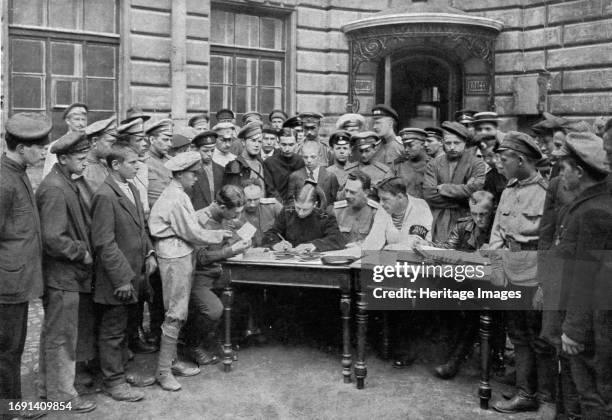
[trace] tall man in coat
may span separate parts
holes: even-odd
[[[211,160],[215,149],[218,135],[215,131],[210,130],[201,132],[192,139],[192,144],[199,153],[202,161],[202,167],[197,174],[197,179],[193,187],[187,191],[195,210],[199,210],[209,206],[214,200],[216,193],[223,185],[224,167]]]
[[[253,179],[264,188],[264,176],[263,161],[260,156],[263,136],[261,123],[254,121],[244,126],[238,134],[238,138],[242,141],[242,152],[232,160],[225,165],[225,169],[223,185],[231,184],[236,186],[240,186],[242,182],[248,179]]]
[[[75,379],[77,343],[79,334],[91,334],[93,330],[93,317],[84,317],[92,321],[88,328],[79,327],[79,307],[80,297],[91,294],[92,268],[93,261],[90,240],[90,227],[85,216],[88,210],[72,176],[82,174],[90,143],[83,134],[78,132],[71,132],[61,138],[51,146],[50,152],[57,155],[57,162],[42,182],[37,191],[36,198],[40,216],[43,242],[43,268],[45,287],[43,302],[45,313],[44,323],[41,336],[40,369],[41,388],[39,392],[51,401],[70,401],[74,409],[80,412],[88,412],[96,408],[94,401],[87,401],[80,398],[74,386]]]
[[[95,285],[94,300],[99,306],[101,316],[99,330],[100,367],[102,371],[104,391],[117,401],[138,401],[145,397],[141,392],[134,390],[128,385],[124,369],[123,353],[128,329],[128,315],[131,305],[136,305],[141,288],[146,286],[146,277],[156,269],[156,262],[151,243],[147,234],[143,209],[137,189],[128,180],[136,177],[138,162],[138,155],[135,150],[126,145],[118,144],[113,147],[107,157],[107,162],[111,172],[94,197],[92,223],[92,242],[96,253],[95,270]],[[134,385],[145,386],[154,384],[154,378],[133,378]]]
[[[264,163],[264,172],[266,191],[266,196],[273,196],[283,203],[288,202],[289,198],[288,191],[289,179],[289,175],[293,172],[304,167],[304,160],[296,153],[297,141],[294,130],[285,127],[280,134],[280,152],[265,160]]]
[[[460,217],[465,217],[469,215],[468,198],[474,192],[483,188],[485,180],[486,165],[483,160],[466,151],[466,143],[470,137],[469,131],[461,123],[445,121],[441,124],[444,131],[444,144],[445,154],[435,158],[428,163],[423,183],[423,195],[432,210],[434,220],[432,232],[433,242],[445,242],[452,228]]]
[[[52,128],[51,121],[40,113],[18,113],[11,117],[6,124],[5,138],[7,149],[0,162],[0,399],[21,399],[21,360],[27,332],[28,302],[41,296],[43,291],[42,268],[42,247],[39,217],[31,185],[26,173],[26,167],[41,164],[45,157],[44,145],[48,143],[48,136]]]

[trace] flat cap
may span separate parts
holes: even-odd
[[[497,152],[507,150],[512,150],[523,154],[533,159],[541,160],[543,156],[538,145],[532,137],[525,133],[514,131],[510,131],[505,134],[504,140],[496,150]]]
[[[193,127],[200,121],[204,121],[208,123],[210,120],[209,115],[206,113],[201,113],[203,114],[198,114],[191,117],[188,121],[188,125],[192,127]]]
[[[217,121],[229,119],[229,120],[233,120],[235,119],[235,115],[233,111],[229,109],[225,108],[224,108],[217,111],[215,116],[216,116]]]
[[[65,119],[70,115],[75,114],[87,115],[88,109],[87,105],[83,103],[73,103],[66,108],[63,113],[62,118]]]
[[[441,128],[435,127],[425,127],[424,129],[427,134],[427,137],[434,137],[438,139],[438,140],[442,140],[443,138],[443,131]]]
[[[323,120],[324,116],[323,115],[317,112],[303,112],[298,114],[298,117],[302,120],[302,124],[306,124],[319,123],[322,118]]]
[[[196,147],[215,145],[217,141],[218,134],[212,130],[207,130],[197,134],[193,139],[192,143]]]
[[[191,143],[197,132],[194,128],[187,126],[189,127],[174,128],[172,136],[172,143],[171,148],[176,149],[187,145]]]
[[[272,134],[278,137],[279,135],[279,130],[271,126],[270,126],[267,125],[262,128],[262,133],[265,134]]]
[[[351,136],[351,145],[356,147],[360,149],[360,150],[371,145],[375,145],[380,142],[380,138],[375,132],[371,131],[365,131],[363,132],[357,133]]]
[[[235,127],[235,125],[230,122],[223,122],[216,124],[212,129],[212,130],[217,131],[224,129],[232,129],[232,131]]]
[[[559,117],[544,111],[542,115],[544,119],[531,127],[534,132],[542,132],[550,130],[557,130],[561,129],[565,124],[569,122],[568,120],[562,117]]]
[[[353,113],[348,113],[342,115],[336,122],[336,129],[341,130],[346,129],[350,127],[357,127],[360,129],[364,128],[366,123],[365,118],[361,114]]]
[[[460,123],[453,121],[445,121],[441,123],[442,129],[452,134],[457,136],[461,139],[466,142],[470,139],[471,135],[469,131],[465,126]]]
[[[589,132],[569,132],[565,139],[565,149],[578,160],[593,170],[600,173],[610,173],[609,164],[606,159],[606,153],[603,146],[603,139],[596,135]]]
[[[137,118],[131,120],[126,123],[122,123],[121,125],[117,127],[117,134],[144,134],[144,124],[143,119]]]
[[[288,115],[282,110],[278,109],[275,109],[271,111],[269,115],[269,120],[272,121],[272,119],[277,118],[281,119],[284,121],[288,119]]]
[[[258,112],[254,111],[250,111],[242,115],[242,124],[244,125],[248,124],[252,122],[258,121],[263,124],[263,116]]]
[[[69,154],[87,151],[90,149],[90,142],[85,134],[81,132],[68,132],[57,140],[58,141],[54,142],[50,149],[50,153],[57,154]]]
[[[122,125],[130,122],[136,119],[140,119],[144,122],[150,119],[151,117],[150,115],[146,115],[140,107],[136,106],[133,106],[127,110],[125,119],[121,121]]]
[[[473,124],[476,125],[482,123],[492,123],[497,124],[499,121],[498,114],[494,112],[490,111],[487,111],[483,112],[479,112],[473,115]]]
[[[244,126],[239,132],[237,136],[238,138],[246,140],[254,137],[262,135],[262,127],[261,123],[257,121],[253,121]]]
[[[169,136],[172,135],[173,123],[171,119],[165,118],[167,119],[162,119],[152,123],[146,130],[146,135],[150,135],[158,133],[164,134]]]
[[[348,132],[344,130],[339,130],[341,131],[336,131],[332,133],[329,139],[329,145],[332,149],[335,145],[349,145],[351,141],[351,134]]]
[[[376,104],[372,109],[372,114],[374,118],[386,117],[390,117],[392,118],[397,122],[399,121],[399,117],[397,112],[394,109],[383,104]]]
[[[566,133],[575,132],[593,132],[593,127],[589,124],[583,120],[574,121],[576,120],[572,121],[567,121],[564,125],[563,123],[562,127]]]
[[[117,132],[116,115],[109,118],[97,121],[89,125],[85,129],[85,133],[88,138],[99,136],[103,134],[109,134],[113,135]]]
[[[460,123],[462,124],[471,123],[473,120],[474,115],[478,112],[477,111],[469,109],[463,109],[456,112],[455,113],[455,120]]]
[[[190,171],[196,171],[200,168],[201,164],[201,158],[199,152],[191,151],[179,153],[175,156],[171,158],[166,162],[164,166],[168,169],[173,172]]]
[[[300,117],[298,116],[293,116],[284,121],[282,128],[291,128],[293,129],[297,127],[302,127],[302,121]]]
[[[409,143],[416,140],[424,141],[427,136],[427,132],[423,129],[411,127],[408,127],[403,129],[397,134],[401,137],[403,144]]]
[[[48,136],[52,129],[52,121],[45,115],[40,113],[28,112],[21,113],[18,113],[9,118],[6,124],[6,131],[11,135],[21,140],[25,143],[40,144],[48,142]]]

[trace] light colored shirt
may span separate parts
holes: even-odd
[[[136,177],[130,181],[134,186],[138,192],[140,200],[142,204],[145,217],[146,220],[150,212],[150,207],[148,201],[148,168],[146,164],[142,161],[138,163],[138,169]]]
[[[230,152],[224,154],[220,152],[216,147],[213,152],[212,159],[213,161],[223,167],[225,167],[227,163],[228,163],[236,158],[236,155]]]
[[[134,196],[129,186],[128,182],[121,182],[116,179],[115,180],[118,186],[126,196],[132,203],[132,204],[136,205],[136,201]]]

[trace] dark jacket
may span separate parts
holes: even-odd
[[[502,192],[506,188],[508,181],[504,175],[498,172],[496,168],[490,168],[485,177],[485,181],[484,185],[483,190],[490,192],[494,196],[495,204],[499,202]]]
[[[3,154],[0,164],[0,303],[9,304],[23,303],[41,296],[43,291],[42,268],[42,251],[41,232],[38,212],[33,191],[29,180],[26,174],[26,166],[18,163]]]
[[[320,167],[316,181],[318,188],[319,186],[325,195],[326,203],[321,203],[321,208],[324,208],[335,203],[339,187],[337,177],[332,173],[327,171],[325,167]],[[300,190],[308,177],[307,169],[304,167],[292,173],[289,178],[288,191],[287,196],[291,199],[297,196]]]
[[[95,283],[94,302],[110,305],[117,305],[136,302],[143,285],[144,275],[144,262],[147,255],[153,248],[145,229],[145,220],[137,189],[132,184],[128,183],[136,202],[135,206],[122,191],[110,175],[98,190],[93,200],[92,242],[95,252]],[[131,283],[136,291],[136,296],[132,295],[132,300],[128,302],[118,300],[114,295],[115,288]]]
[[[315,246],[317,251],[326,251],[342,249],[346,244],[342,234],[339,230],[335,216],[315,208],[311,214],[303,219],[298,217],[293,207],[285,207],[284,211],[280,213],[276,220],[274,227],[266,232],[263,239],[263,246],[271,246],[281,241],[279,234],[294,246],[307,243],[311,243]]]
[[[210,194],[209,184],[210,181],[204,169],[202,169],[196,173],[197,180],[193,187],[186,191],[192,202],[195,211],[209,206],[213,202],[215,197]],[[213,189],[215,194],[220,190],[223,185],[224,168],[220,165],[214,162],[211,162],[212,166],[213,180]]]
[[[233,160],[227,163],[224,169],[224,172],[222,185],[234,185],[240,187],[242,182],[253,177],[257,183],[261,186],[263,191],[266,191],[263,170],[263,161],[259,156],[255,159],[261,163],[262,173],[258,173],[251,168],[246,161],[243,156],[239,155]]]
[[[476,251],[489,242],[491,225],[487,231],[482,231],[476,225],[471,216],[459,219],[451,231],[445,243],[436,243],[435,245],[442,248],[458,250],[468,252]]]
[[[90,293],[93,267],[83,263],[86,253],[92,254],[90,239],[90,228],[85,220],[86,207],[82,200],[76,183],[61,171],[60,166],[56,163],[40,185],[36,193],[36,199],[40,216],[43,242],[43,269],[45,286],[68,291],[76,291],[84,293]]]
[[[293,154],[290,158],[286,158],[279,152],[264,161],[264,175],[266,187],[266,197],[275,197],[280,202],[284,204],[288,201],[288,189],[289,177],[291,173],[305,166],[303,159],[298,154]]]

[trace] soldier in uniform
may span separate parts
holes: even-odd
[[[456,122],[447,122],[442,122],[442,127],[445,131],[444,136],[444,142],[445,154],[438,157],[428,163],[423,184],[423,191],[424,197],[432,209],[434,217],[434,223],[432,235],[435,242],[445,242],[451,229],[459,218],[467,216],[469,212],[468,203],[469,196],[475,191],[482,189],[485,179],[486,165],[482,159],[478,158],[472,153],[466,150],[466,144],[470,137],[468,130],[462,125]]]
[[[338,181],[340,190],[342,190],[347,179],[348,173],[346,170],[346,166],[351,153],[351,148],[350,144],[351,134],[347,131],[335,131],[330,137],[329,142],[333,157],[333,164],[327,167],[327,171],[335,175]]]
[[[276,220],[282,209],[282,205],[273,197],[265,198],[263,195],[264,191],[259,183],[252,179],[248,179],[242,183],[245,199],[244,211],[240,217],[241,222],[248,222],[258,229],[252,240],[255,247],[261,246],[263,238],[263,234],[273,227]]]
[[[193,146],[200,154],[202,161],[202,169],[196,174],[197,179],[193,187],[187,191],[195,210],[199,210],[210,205],[214,200],[215,195],[220,189],[223,184],[224,168],[213,161],[212,156],[216,146],[217,140],[217,132],[210,130],[201,132],[195,136],[192,142]]]
[[[351,113],[343,114],[336,122],[336,129],[346,131],[352,134],[356,133],[365,129],[366,124],[365,119],[361,114]]]
[[[393,109],[384,105],[377,105],[372,109],[372,113],[374,120],[373,131],[378,135],[381,140],[381,144],[373,158],[374,161],[381,163],[390,167],[395,160],[403,154],[404,150],[401,140],[395,135],[394,127],[398,124],[399,118],[397,112]]]
[[[273,128],[275,127],[264,126],[262,130],[262,139],[261,156],[262,162],[273,155],[278,147],[278,137],[279,129]]]
[[[68,130],[66,134],[72,132],[83,131],[87,125],[88,106],[82,103],[73,103],[64,110],[63,118],[68,128]],[[45,159],[42,175],[43,178],[50,172],[52,167],[58,161],[54,153],[48,153]],[[53,144],[56,140],[49,145],[49,149]]]
[[[227,138],[231,138],[231,144],[229,147],[228,151],[234,155],[239,155],[242,151],[242,145],[240,141],[236,136],[240,128],[236,124],[235,115],[233,111],[229,109],[221,109],[216,112],[216,116],[217,124],[212,130],[217,131],[216,127],[220,124],[225,124],[222,126],[226,127],[228,125],[225,123],[231,124],[231,130],[228,132],[224,131],[219,133],[220,137]]]
[[[206,131],[210,130],[210,118],[207,112],[205,113],[198,114],[192,117],[188,121],[188,126],[192,127],[198,132]]]
[[[370,177],[371,181],[374,185],[391,175],[391,170],[389,166],[374,160],[374,157],[382,145],[379,137],[376,133],[369,131],[354,134],[351,138],[351,144],[359,153],[359,161],[346,164],[345,171],[349,173],[357,171],[361,171],[365,173]]]
[[[444,150],[442,144],[444,134],[443,130],[437,127],[427,127],[423,130],[425,130],[427,134],[424,145],[424,148],[428,158],[428,161],[433,159],[439,156],[444,154]]]
[[[217,143],[212,158],[214,162],[223,167],[229,162],[235,159],[237,155],[231,152],[232,146],[234,142],[234,125],[228,122],[223,122],[215,125],[213,129],[217,134]]]
[[[264,161],[264,173],[266,192],[267,197],[273,196],[284,203],[288,202],[289,198],[288,193],[288,187],[289,175],[300,168],[304,167],[304,160],[295,152],[297,145],[294,130],[285,127],[280,134],[279,146],[279,152]]]
[[[536,276],[538,236],[548,184],[536,170],[536,162],[543,157],[537,144],[528,134],[511,131],[507,133],[498,150],[505,173],[511,181],[502,194],[492,227],[489,250],[502,250],[491,255],[498,285],[505,286],[521,292],[522,302],[532,302],[538,290],[538,280]],[[539,337],[541,328],[542,312],[536,309],[507,311],[506,316],[509,336],[514,346],[515,353],[517,393],[511,400],[494,403],[493,408],[499,412],[510,413],[537,410],[541,405],[542,411],[551,410],[557,377],[557,364],[554,348]]]
[[[138,171],[136,177],[131,181],[138,190],[146,219],[149,215],[150,209],[148,201],[148,168],[145,161],[148,146],[144,132],[143,118],[136,118],[128,121],[117,128],[118,142],[123,142],[128,144],[137,151],[139,158]]]
[[[278,131],[282,128],[283,128],[283,124],[288,118],[287,114],[282,110],[278,109],[277,109],[270,111],[269,118],[270,124],[272,128]]]
[[[287,119],[283,124],[282,128],[288,128],[292,129],[295,134],[296,139],[298,147],[302,146],[305,136],[304,129],[302,124],[302,120],[297,115]]]
[[[171,172],[165,167],[165,163],[169,160],[168,152],[171,146],[172,138],[173,124],[170,119],[163,119],[154,123],[147,129],[146,134],[149,138],[150,146],[148,155],[145,161],[148,168],[148,201],[151,208],[155,204],[161,193],[170,182],[171,178]]]
[[[315,112],[305,112],[298,115],[302,123],[305,137],[303,142],[316,142],[320,144],[319,152],[319,162],[321,166],[326,167],[330,165],[333,160],[327,141],[320,136],[319,133],[321,122],[323,115]],[[299,144],[297,151],[298,155],[300,153],[303,146],[303,144]]]
[[[90,125],[85,128],[85,133],[92,144],[92,146],[87,157],[86,164],[83,174],[83,179],[89,190],[90,196],[93,196],[98,189],[104,182],[109,173],[105,159],[116,140],[117,130],[116,119],[114,116],[108,119],[98,121]]]
[[[333,210],[337,220],[340,231],[343,235],[348,247],[351,246],[361,246],[362,241],[366,238],[372,228],[373,220],[379,206],[377,202],[368,198],[371,185],[370,179],[368,175],[360,171],[349,173],[344,189],[344,195],[345,199],[334,203]]]
[[[405,153],[394,161],[391,169],[394,176],[401,177],[406,184],[408,194],[418,198],[423,198],[422,184],[427,162],[427,156],[423,147],[427,134],[424,130],[417,128],[404,128],[399,133],[404,145]]]
[[[246,179],[256,179],[263,187],[265,186],[264,177],[263,162],[260,156],[262,141],[262,127],[260,123],[255,121],[249,123],[242,128],[238,135],[243,144],[243,150],[241,154],[225,165],[225,169],[223,185],[232,184],[238,186]]]

